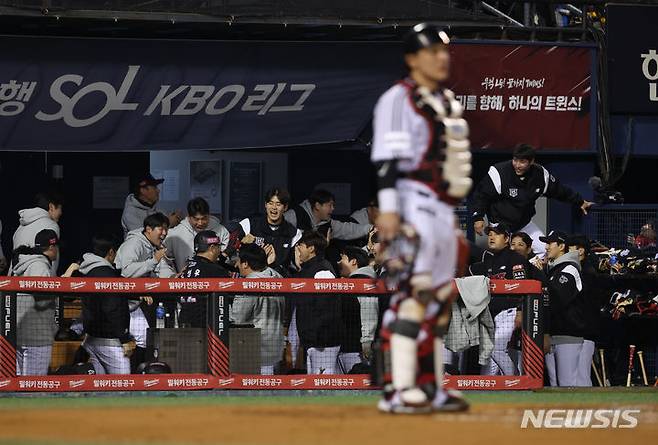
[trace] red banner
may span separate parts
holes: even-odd
[[[509,149],[521,143],[527,143],[543,150],[568,150],[579,151],[592,149],[590,138],[591,82],[591,67],[593,50],[589,48],[541,45],[508,45],[460,44],[451,47],[452,58],[450,86],[464,106],[465,116],[470,126],[472,147],[486,150]]]
[[[195,279],[175,279],[139,278],[135,279],[113,278],[104,279],[90,278],[5,277],[0,277],[0,291],[9,292],[15,291],[30,293],[95,293],[130,294],[159,293],[199,293],[218,292],[248,294],[254,293],[263,294],[293,293],[340,294],[389,294],[382,281],[374,281],[366,279],[210,279],[203,280]],[[541,283],[533,280],[491,280],[491,292],[509,294],[536,294],[541,292]]]
[[[370,375],[276,375],[272,376],[252,375],[235,375],[228,377],[215,377],[211,375],[195,374],[159,374],[154,375],[60,376],[26,377],[0,379],[0,392],[28,392],[141,391],[208,390],[220,389],[247,390],[277,389],[284,390],[355,390],[378,389],[370,385]],[[543,383],[541,379],[534,379],[528,376],[457,376],[445,375],[444,388],[467,390],[508,390],[512,389],[523,390],[542,387]]]

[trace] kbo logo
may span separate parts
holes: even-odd
[[[641,58],[644,59],[642,65],[642,71],[644,76],[649,82],[649,101],[658,101],[658,84],[654,81],[658,80],[658,53],[654,49],[649,50],[648,54],[641,54]],[[651,64],[653,61],[653,67]]]

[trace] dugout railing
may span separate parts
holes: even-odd
[[[2,307],[2,329],[0,337],[0,391],[9,392],[70,391],[110,391],[242,389],[372,389],[371,376],[367,374],[302,374],[298,373],[266,375],[233,371],[231,360],[238,361],[242,345],[248,343],[248,338],[242,337],[231,343],[228,304],[231,296],[240,295],[244,298],[282,295],[302,301],[314,298],[343,298],[354,295],[376,297],[388,294],[383,284],[363,279],[314,280],[306,279],[108,279],[0,277],[0,287]],[[26,298],[26,294],[57,297],[59,304],[57,316],[60,320],[64,315],[62,308],[64,298],[104,298],[111,295],[120,295],[130,298],[149,295],[158,298],[185,295],[207,296],[207,307],[204,349],[207,353],[202,372],[161,374],[89,375],[63,375],[19,376],[16,369],[17,303],[20,298]],[[530,280],[513,281],[491,280],[490,285],[492,299],[501,294],[518,297],[522,301],[523,317],[521,333],[522,371],[521,375],[446,375],[444,384],[447,388],[488,390],[507,389],[529,389],[543,387],[543,300],[541,283]],[[160,329],[152,329],[150,340]],[[231,354],[230,347],[234,348],[236,354]]]

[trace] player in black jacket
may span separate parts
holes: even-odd
[[[525,258],[509,248],[510,236],[509,230],[502,224],[491,224],[485,230],[488,236],[488,245],[481,262],[473,264],[470,268],[471,275],[484,275],[492,279],[522,280],[528,278],[531,266]],[[513,375],[517,374],[516,366],[512,354],[517,355],[515,351],[509,350],[508,345],[516,327],[517,311],[521,302],[518,297],[501,295],[495,295],[491,300],[490,309],[494,319],[495,326],[494,347],[486,374],[493,375],[500,373],[504,375]]]
[[[592,203],[585,200],[576,192],[567,187],[562,185],[546,169],[535,162],[536,151],[530,145],[521,145],[515,149],[512,160],[499,163],[490,167],[487,176],[482,179],[476,188],[473,196],[472,217],[476,233],[482,235],[484,228],[484,217],[487,216],[490,222],[505,224],[512,232],[521,231],[529,234],[533,240],[533,249],[537,255],[543,256],[546,247],[538,239],[544,234],[531,220],[535,213],[535,203],[538,198],[544,196],[575,204],[585,215]]]
[[[529,265],[527,259],[516,252],[510,249],[510,233],[507,227],[503,223],[491,224],[484,230],[488,237],[488,244],[487,248],[482,255],[483,260],[470,266],[470,271],[471,275],[484,275],[492,279],[499,279],[514,280],[527,279],[529,272]]]
[[[552,354],[547,354],[546,359],[547,369],[552,385],[563,386],[584,386],[585,382],[579,380],[579,357],[583,353],[584,337],[586,330],[585,312],[583,292],[583,282],[578,252],[574,251],[569,252],[567,245],[567,235],[562,232],[552,231],[545,237],[540,238],[546,245],[547,257],[549,261],[547,265],[548,288],[550,303],[551,320],[550,327]]]
[[[221,255],[221,243],[220,239],[214,231],[201,231],[194,237],[194,245],[195,255],[188,262],[182,276],[184,278],[198,279],[203,278],[226,278],[230,277],[229,272],[217,262]],[[207,302],[206,298],[200,298],[197,296],[189,296],[187,297],[181,297],[181,309],[179,319],[179,324],[183,327],[200,327],[204,328],[208,325],[206,316]]]
[[[275,187],[267,191],[265,197],[265,215],[245,218],[231,231],[231,244],[239,246],[239,243],[254,243],[264,249],[268,255],[268,260],[273,259],[268,265],[285,277],[290,275],[289,267],[293,259],[291,253],[294,246],[301,237],[303,232],[284,219],[284,214],[288,209],[290,202],[290,195],[287,190]],[[274,250],[274,256],[270,253]]]
[[[570,252],[577,252],[582,269],[581,273],[583,284],[583,313],[585,325],[583,336],[583,347],[579,359],[579,379],[582,386],[591,386],[591,364],[601,330],[601,309],[609,297],[609,290],[611,285],[609,276],[598,274],[594,266],[589,260],[590,242],[584,235],[573,235],[566,239]]]
[[[341,340],[340,335],[343,328],[339,296],[314,294],[312,295],[296,296],[292,298],[296,321],[296,326],[301,346],[306,353],[308,374],[338,374],[338,357]],[[336,277],[333,267],[324,257],[327,241],[323,236],[313,230],[305,233],[295,247],[295,261],[301,270],[293,278],[332,279]]]
[[[86,296],[82,298],[82,314],[84,330],[87,335],[82,346],[89,353],[91,362],[97,374],[130,374],[131,370],[130,358],[137,347],[135,341],[129,332],[130,318],[128,299],[122,295],[114,294]],[[84,277],[105,278],[116,278],[120,276],[113,263],[118,247],[118,241],[108,236],[98,236],[92,239],[92,252],[84,254],[78,273]],[[139,361],[142,357],[135,357]]]

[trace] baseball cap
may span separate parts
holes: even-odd
[[[548,243],[555,242],[567,244],[568,235],[564,232],[560,231],[550,231],[548,235],[546,236],[539,237],[539,240],[544,243]]]
[[[200,232],[195,236],[194,241],[194,252],[204,252],[208,250],[212,245],[220,245],[221,243],[219,237],[214,231],[206,230]]]
[[[510,231],[507,227],[507,226],[502,223],[491,223],[484,230],[487,235],[492,231],[495,233],[510,236]]]
[[[164,179],[161,178],[159,179],[154,178],[151,173],[146,173],[148,174],[138,177],[136,183],[137,187],[156,186],[164,182]]]
[[[585,235],[579,234],[568,235],[566,244],[569,246],[575,246],[587,248],[590,244],[588,239]]]
[[[59,244],[59,240],[57,235],[55,231],[50,229],[44,229],[37,233],[35,237],[35,247],[38,248],[45,249],[53,245]]]

